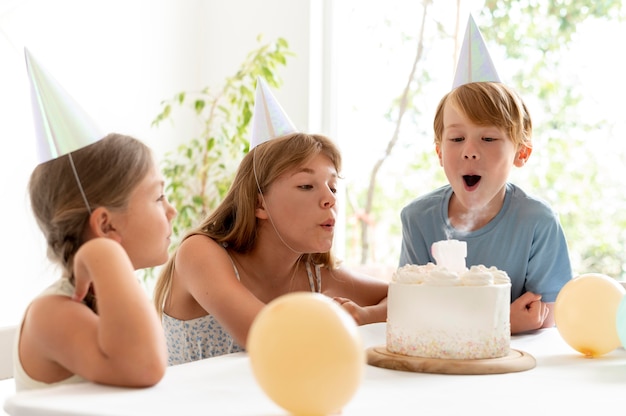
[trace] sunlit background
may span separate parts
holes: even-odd
[[[428,1],[290,0],[108,0],[0,0],[0,133],[5,147],[0,153],[3,231],[2,265],[6,265],[0,285],[0,326],[17,323],[28,301],[57,276],[46,260],[43,240],[32,219],[27,202],[26,183],[35,163],[34,134],[23,50],[26,46],[104,130],[128,133],[145,141],[163,157],[198,129],[193,118],[182,115],[174,122],[151,128],[162,101],[181,91],[193,91],[219,82],[235,70],[262,33],[264,39],[286,38],[294,54],[279,72],[284,84],[275,93],[299,129],[327,134],[339,143],[345,158],[341,222],[337,233],[336,252],[350,267],[360,267],[383,276],[397,265],[400,241],[399,209],[413,198],[445,182],[432,148],[432,119],[438,99],[449,90],[454,71],[456,23],[460,21],[461,38],[470,11],[481,28],[503,81],[518,86],[521,62],[508,60],[499,39],[488,38],[487,20],[480,14],[485,1]],[[615,253],[623,252],[623,230],[619,215],[624,205],[622,178],[626,145],[621,100],[626,91],[621,76],[622,58],[618,47],[626,37],[626,30],[618,18],[590,19],[579,25],[570,45],[558,51],[559,69],[557,78],[574,88],[584,98],[570,114],[558,115],[565,120],[584,120],[595,127],[573,135],[565,161],[551,154],[549,160],[539,155],[557,151],[554,138],[573,133],[544,130],[535,139],[535,150],[528,166],[514,170],[513,180],[551,202],[568,221],[582,221],[568,213],[586,209],[595,225],[599,216],[604,221],[588,233],[608,255],[593,255],[611,264],[585,263],[586,254],[572,253],[578,272],[612,270],[615,278],[622,278],[623,262]],[[397,101],[406,86],[416,54],[425,3],[427,3],[423,54],[416,70],[423,75],[412,83],[420,92],[413,98],[396,143],[389,155],[384,154],[397,126]],[[556,115],[545,111],[545,97],[522,91],[536,125],[548,125]],[[364,199],[374,165],[383,160],[376,181],[373,210],[366,213]],[[574,169],[593,190],[571,196]],[[363,219],[369,223],[369,246],[364,255],[360,223]],[[561,179],[550,179],[550,168],[562,165]],[[614,206],[615,217],[607,214],[606,206]],[[552,33],[544,30],[539,35],[549,37]],[[582,238],[572,233],[577,242]]]

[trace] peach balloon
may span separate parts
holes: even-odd
[[[563,339],[573,348],[588,357],[598,357],[611,351],[622,345],[617,331],[617,313],[619,305],[626,291],[623,286],[605,274],[589,273],[576,277],[570,281],[562,288],[555,301],[554,312],[556,326]]]
[[[295,415],[325,415],[339,411],[353,396],[362,380],[365,364],[365,353],[357,326],[352,317],[332,299],[318,293],[298,292],[284,295],[270,302],[257,316],[252,325],[248,336],[247,349],[255,378],[266,394],[278,405]]]

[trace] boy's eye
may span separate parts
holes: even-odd
[[[492,142],[497,140],[494,138],[489,137],[485,137],[481,140],[488,142]]]
[[[314,187],[311,185],[300,185],[299,188],[304,189],[311,189]]]
[[[457,138],[452,138],[451,141],[454,142],[460,142],[464,140],[463,137],[455,137]]]

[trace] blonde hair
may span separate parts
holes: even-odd
[[[475,82],[461,85],[444,96],[438,105],[434,121],[435,144],[440,145],[443,139],[444,122],[443,117],[443,112],[446,105],[452,105],[467,117],[472,122],[479,125],[491,125],[505,130],[516,146],[532,147],[532,121],[526,106],[517,93],[503,83],[487,82]]]
[[[81,193],[78,181],[80,181],[91,210],[102,206],[112,209],[125,209],[131,193],[152,167],[154,162],[151,149],[138,140],[128,136],[112,133],[96,142],[71,153],[72,160],[76,169],[76,177],[73,171],[69,155],[64,155],[38,165],[32,173],[29,182],[30,205],[36,220],[46,240],[48,258],[61,267],[63,275],[67,277],[73,282],[73,259],[80,246],[84,243],[83,236],[89,220],[90,212]],[[87,304],[95,310],[95,299],[90,299]]]
[[[223,201],[198,227],[186,234],[183,240],[193,235],[204,235],[236,252],[245,253],[250,251],[256,242],[257,234],[257,219],[255,213],[257,207],[259,194],[267,191],[277,178],[286,172],[302,165],[319,154],[327,155],[338,173],[341,168],[341,155],[335,144],[326,136],[314,134],[294,133],[270,140],[255,147],[242,159],[233,182]],[[154,293],[154,300],[158,312],[162,315],[164,303],[171,290],[172,278],[175,271],[175,252],[159,274]],[[325,253],[306,253],[298,260],[303,263],[310,262],[332,268],[336,267],[335,260],[330,251]]]

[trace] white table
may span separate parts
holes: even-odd
[[[492,375],[448,375],[401,372],[367,365],[364,379],[355,395],[345,407],[340,415],[460,415],[464,414],[495,415],[589,415],[626,414],[626,351],[620,348],[599,358],[585,358],[566,344],[555,329],[546,329],[539,332],[512,337],[512,347],[529,353],[536,358],[537,366],[529,371]],[[114,388],[88,383],[84,383],[21,393],[7,399],[4,410],[15,416],[58,415],[99,415],[104,416],[125,415],[286,415],[287,413],[271,401],[254,380],[246,353],[239,353],[167,368],[165,378],[156,387],[145,389]],[[359,328],[366,346],[384,345],[385,324],[375,324]]]

